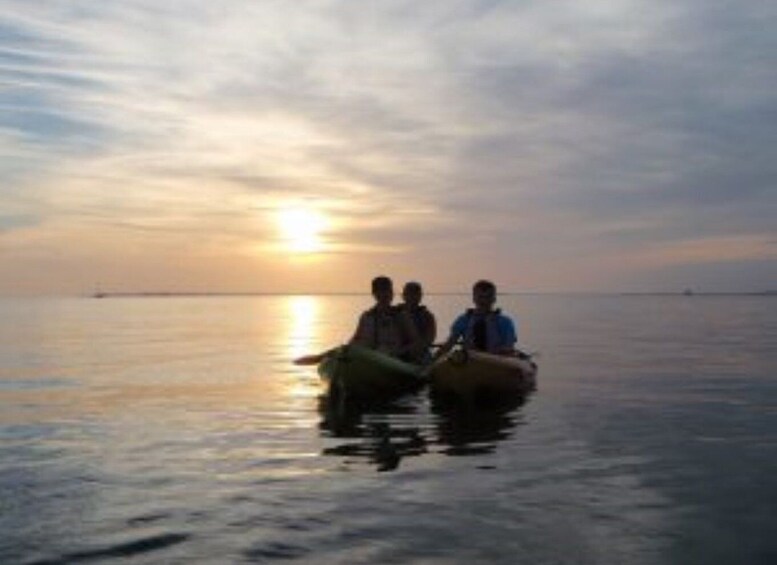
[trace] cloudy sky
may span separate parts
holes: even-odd
[[[375,273],[422,280],[430,291],[466,290],[475,278],[492,277],[502,289],[520,291],[760,290],[777,287],[777,3],[767,0],[555,0],[335,1],[81,0],[0,0],[0,293],[81,293],[95,290],[242,291],[361,291]]]

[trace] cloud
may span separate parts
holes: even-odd
[[[0,233],[7,231],[19,229],[25,227],[33,226],[37,223],[37,219],[33,216],[25,215],[12,215],[2,214],[0,217]]]
[[[774,233],[777,130],[775,123],[777,80],[771,66],[777,12],[771,3],[607,1],[539,3],[484,1],[360,3],[330,1],[213,4],[196,0],[162,4],[145,0],[117,3],[25,1],[5,1],[0,17],[0,198],[11,217],[36,218],[28,224],[9,222],[0,236],[0,251],[20,242],[10,234],[34,229],[40,237],[24,240],[56,248],[54,233],[89,231],[104,241],[151,240],[180,249],[223,244],[225,253],[274,241],[270,217],[284,203],[301,202],[327,211],[339,220],[328,236],[339,255],[358,254],[361,261],[388,251],[411,254],[421,270],[436,255],[449,252],[494,265],[528,259],[548,274],[536,284],[550,286],[561,276],[573,278],[579,256],[606,258],[631,253],[653,269],[699,258],[686,243],[734,241],[739,254],[754,260],[774,260],[761,239]],[[620,280],[617,267],[599,280],[591,273],[590,286]],[[639,264],[624,265],[621,280],[628,281]]]

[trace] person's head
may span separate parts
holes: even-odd
[[[385,276],[378,276],[373,279],[371,284],[372,294],[378,304],[384,306],[388,306],[392,303],[394,295],[392,282],[390,278]]]
[[[415,307],[420,305],[423,295],[422,287],[420,283],[413,281],[405,283],[402,294],[403,300],[408,306]]]
[[[496,287],[493,282],[485,280],[478,280],[473,286],[473,301],[476,307],[481,310],[490,310],[496,302]]]

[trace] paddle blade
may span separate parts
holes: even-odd
[[[304,366],[317,365],[325,358],[326,354],[324,352],[323,354],[307,355],[293,360],[293,364],[298,365]]]

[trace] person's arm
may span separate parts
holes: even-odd
[[[408,353],[414,356],[424,348],[424,345],[415,325],[409,315],[404,309],[399,312],[399,320],[404,334],[408,339],[408,343],[404,344],[399,353],[402,354]]]
[[[450,334],[446,341],[431,358],[433,363],[450,351],[463,335],[466,327],[466,320],[464,316],[459,316],[452,326]]]
[[[514,323],[512,319],[506,316],[502,316],[500,319],[500,330],[501,344],[498,353],[502,355],[511,355],[515,352],[515,348],[517,341],[517,336]]]
[[[360,317],[358,322],[357,327],[352,337],[349,342],[350,344],[365,345],[369,344],[369,340],[365,337],[366,314],[363,313]]]
[[[437,333],[437,329],[435,316],[427,310],[428,317],[428,323],[426,329],[426,334],[423,338],[425,347],[430,347],[435,342]]]

